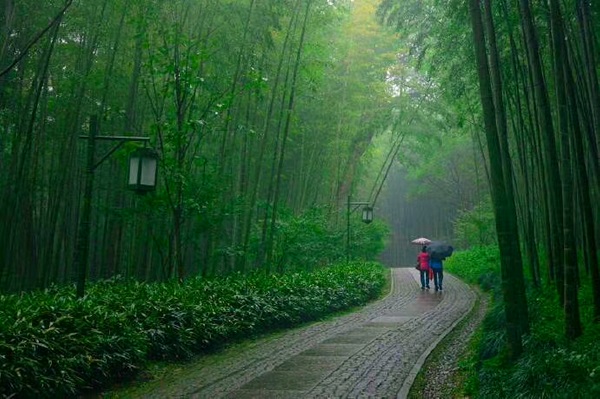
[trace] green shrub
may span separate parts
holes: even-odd
[[[148,360],[181,360],[240,338],[312,321],[337,311],[364,304],[378,296],[385,284],[384,270],[379,264],[358,262],[324,268],[312,273],[307,272],[279,275],[254,274],[249,276],[237,275],[207,280],[194,278],[183,283],[145,284],[115,279],[90,285],[87,296],[80,300],[74,298],[73,287],[55,288],[41,292],[0,297],[0,396],[40,397],[73,397],[87,390],[93,390],[127,378],[144,366]]]
[[[516,363],[509,363],[505,351],[505,319],[501,291],[500,264],[498,251],[492,247],[479,247],[472,250],[457,253],[450,258],[446,264],[449,271],[469,282],[479,284],[482,288],[491,292],[493,300],[478,337],[478,348],[475,359],[470,359],[469,363],[478,364],[476,372],[466,384],[470,390],[476,389],[475,398],[591,398],[600,397],[600,326],[591,322],[592,294],[589,280],[583,280],[580,292],[580,306],[584,323],[584,335],[574,341],[567,341],[564,337],[564,318],[554,287],[546,287],[540,290],[529,289],[528,294],[528,301],[531,329],[531,333],[524,337],[524,352]]]
[[[358,213],[353,213],[350,218],[350,228],[351,244],[348,255],[347,241],[347,230],[346,223],[332,223],[331,214],[332,210],[326,207],[312,207],[299,215],[290,209],[284,207],[279,209],[274,233],[273,252],[270,268],[280,272],[289,272],[311,270],[345,260],[350,255],[351,259],[369,261],[377,259],[385,247],[386,241],[390,234],[388,226],[380,220],[375,220],[369,224],[363,223]],[[248,263],[252,264],[256,262],[258,253],[262,252],[262,231],[257,225],[251,236],[250,248],[246,252]]]
[[[475,246],[480,246],[493,245],[497,244],[497,237],[492,206],[491,198],[487,195],[486,198],[470,210],[464,210],[459,212],[454,222],[454,234],[456,244],[463,248],[467,248]]]
[[[445,269],[461,278],[463,280],[471,284],[481,284],[482,289],[489,290],[500,284],[500,256],[498,246],[487,246],[475,247],[467,251],[457,251],[445,261]]]

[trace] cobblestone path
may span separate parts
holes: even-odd
[[[437,343],[472,308],[477,294],[459,280],[445,273],[444,292],[422,291],[418,282],[418,272],[411,268],[392,268],[392,289],[388,296],[353,313],[284,333],[272,338],[260,340],[233,355],[212,361],[209,356],[181,374],[174,381],[156,381],[147,386],[139,397],[156,398],[352,398],[404,398],[425,358]]]

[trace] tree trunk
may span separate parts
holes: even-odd
[[[511,247],[507,249],[507,263],[508,269],[506,275],[509,292],[510,301],[514,302],[512,311],[517,312],[520,322],[520,330],[523,335],[529,332],[529,322],[521,253],[513,184],[514,179],[509,147],[505,108],[502,94],[503,90],[500,74],[500,63],[496,44],[495,31],[490,0],[484,0],[485,8],[484,24],[487,32],[487,38],[489,45],[490,68],[492,92],[494,100],[494,106],[496,117],[497,132],[500,146],[502,166],[506,195],[506,205],[508,213],[506,217],[510,236],[507,243]]]
[[[503,169],[502,152],[496,122],[496,113],[493,101],[493,95],[485,44],[485,38],[482,21],[479,0],[470,0],[469,5],[479,80],[479,88],[483,112],[490,164],[492,196],[501,256],[501,261],[506,322],[506,328],[508,339],[509,357],[514,360],[519,357],[523,350],[521,338],[522,334],[520,312],[517,302],[511,296],[510,279],[507,275],[513,268],[511,263],[513,259],[510,252],[514,246],[511,228],[513,222],[507,220],[510,216],[509,211],[510,207],[508,203],[509,199],[507,195]]]
[[[539,46],[530,8],[530,0],[520,0],[521,22],[525,38],[533,81],[534,97],[537,108],[538,121],[540,128],[544,158],[544,170],[548,171],[544,179],[547,183],[549,192],[545,195],[549,200],[550,226],[550,239],[551,245],[549,255],[550,269],[553,274],[549,277],[556,280],[556,285],[561,304],[563,300],[563,274],[562,259],[564,259],[564,249],[562,241],[563,224],[562,213],[562,201],[560,173],[558,167],[558,156],[550,106],[542,69],[542,65],[539,53]]]
[[[284,61],[287,53],[293,27],[296,23],[298,16],[298,11],[301,4],[301,0],[297,0],[294,7],[294,11],[289,21],[285,38],[283,42],[275,74],[274,82],[271,88],[271,96],[265,117],[263,127],[263,134],[260,141],[258,151],[258,156],[255,162],[255,167],[249,200],[246,205],[245,214],[244,229],[243,252],[248,253],[252,223],[262,177],[263,161],[268,139],[270,135],[272,119],[274,111]],[[238,270],[245,270],[246,264],[244,258],[237,266]],[[261,256],[257,255],[256,267],[260,266],[259,261]]]
[[[300,39],[297,50],[291,78],[291,87],[286,112],[285,124],[283,131],[283,137],[281,141],[281,150],[279,156],[277,171],[275,188],[273,200],[273,208],[271,220],[270,232],[266,247],[267,261],[268,265],[272,264],[273,258],[273,248],[275,237],[275,227],[277,216],[279,197],[280,192],[281,178],[283,171],[283,164],[288,137],[291,127],[291,120],[293,112],[297,81],[304,43],[307,25],[310,13],[310,8],[312,4],[312,0],[308,0],[306,6],[303,23],[301,29]]]
[[[581,131],[581,125],[577,122],[581,114],[575,102],[576,96],[575,89],[575,85],[570,74],[567,77],[567,97],[569,101],[569,107],[573,116],[573,134],[571,141],[574,148],[573,152],[577,178],[575,186],[579,188],[580,209],[583,228],[582,230],[583,234],[582,238],[586,265],[586,270],[590,273],[592,286],[593,298],[593,308],[594,322],[600,322],[600,274],[599,270],[593,209],[592,203],[592,191],[589,182],[588,174],[585,163],[585,153],[583,145],[583,134]]]
[[[573,114],[576,110],[568,110],[566,84],[568,80],[565,75],[570,74],[568,66],[564,31],[561,11],[557,0],[549,0],[552,41],[554,53],[554,63],[555,83],[561,146],[561,155],[563,214],[563,240],[564,248],[563,252],[564,272],[564,292],[565,332],[568,339],[573,339],[582,334],[577,293],[577,255],[575,251],[575,244],[573,226],[574,215],[573,210],[573,172],[571,154],[569,124],[578,123],[577,118],[569,119],[569,111]]]

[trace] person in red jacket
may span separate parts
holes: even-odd
[[[429,264],[430,258],[429,254],[427,252],[427,247],[423,245],[422,249],[417,258],[417,260],[420,272],[421,286],[422,290],[426,289],[430,289],[429,282],[429,274],[430,268]]]

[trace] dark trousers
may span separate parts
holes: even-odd
[[[443,269],[433,269],[433,273],[434,281],[435,288],[440,290],[442,289],[443,275]]]

